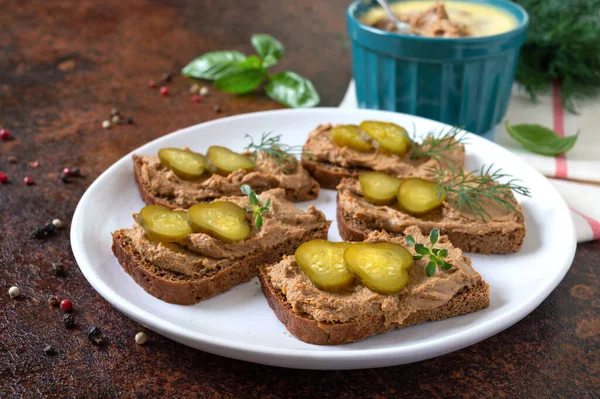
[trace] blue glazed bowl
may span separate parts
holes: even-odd
[[[491,5],[509,13],[517,19],[517,26],[512,30],[498,35],[469,38],[435,38],[403,35],[374,28],[361,23],[359,19],[376,4],[358,0],[348,8],[347,17],[348,31],[352,44],[353,73],[356,84],[356,91],[359,107],[401,112],[425,117],[461,127],[478,134],[485,134],[501,121],[506,112],[514,79],[520,49],[526,37],[529,20],[527,12],[517,4],[504,0],[460,0],[467,2]]]

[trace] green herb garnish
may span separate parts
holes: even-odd
[[[534,100],[538,94],[546,92],[554,84],[559,83],[562,100],[566,108],[573,112],[576,100],[595,97],[600,91],[600,25],[598,20],[600,13],[600,0],[565,1],[561,0],[517,0],[528,12],[531,19],[526,40],[521,49],[516,76],[516,80],[526,89]]]
[[[415,242],[414,237],[408,235],[405,239],[408,245],[414,246],[414,249],[417,255],[413,255],[413,260],[419,260],[427,256],[429,261],[426,267],[426,274],[429,278],[434,275],[439,267],[443,270],[448,270],[453,266],[443,259],[448,256],[448,250],[444,248],[434,248],[434,245],[438,242],[440,233],[439,228],[434,228],[429,235],[429,240],[431,244],[429,247],[423,244]]]
[[[451,166],[444,169],[439,168],[428,169],[428,171],[435,174],[433,180],[437,182],[438,199],[446,196],[448,202],[455,206],[460,212],[469,211],[476,220],[479,216],[484,222],[490,216],[485,207],[485,201],[491,201],[499,204],[509,211],[515,211],[516,208],[512,200],[512,192],[531,197],[530,189],[519,184],[519,179],[512,178],[507,183],[498,183],[499,179],[511,178],[512,176],[503,172],[499,169],[493,170],[493,164],[488,166],[482,166],[480,170],[468,172],[461,168],[457,169]]]
[[[259,229],[263,226],[263,219],[262,214],[268,211],[271,202],[270,197],[262,206],[256,193],[251,189],[249,185],[245,184],[241,186],[241,192],[249,197],[250,206],[245,205],[245,209],[249,212],[252,212],[255,222],[256,227]]]
[[[261,135],[260,141],[255,142],[251,136],[247,134],[245,137],[251,141],[245,148],[245,150],[253,153],[255,163],[259,152],[274,159],[278,165],[282,165],[297,162],[297,157],[303,156],[309,156],[309,154],[303,150],[303,145],[292,146],[282,143],[281,142],[281,135],[272,135],[272,132],[266,132]]]
[[[419,145],[415,139],[416,133],[413,133],[411,140],[412,146],[411,159],[416,159],[428,157],[440,161],[447,157],[448,152],[457,149],[467,143],[467,140],[462,129],[453,126],[449,131],[440,130],[439,132],[431,131],[427,135]]]
[[[537,124],[526,124],[510,125],[506,120],[505,126],[509,135],[529,151],[540,154],[553,156],[567,152],[575,145],[579,132],[572,136],[560,137],[552,130]]]
[[[252,44],[258,55],[246,56],[238,51],[219,51],[206,53],[195,59],[181,70],[185,76],[202,79],[213,80],[215,88],[228,93],[243,94],[253,91],[266,81],[265,92],[269,97],[278,102],[289,107],[312,107],[318,105],[320,98],[312,83],[307,79],[291,71],[285,71],[269,76],[267,69],[277,63],[284,53],[285,49],[278,40],[267,34],[254,34],[251,39]]]

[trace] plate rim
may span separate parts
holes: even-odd
[[[485,138],[469,132],[469,139],[474,138],[483,140],[496,147],[505,155],[518,161],[544,180],[550,190],[554,191],[562,206],[558,210],[567,212],[569,223],[561,228],[565,235],[572,237],[564,263],[549,284],[530,300],[523,305],[513,307],[480,324],[478,329],[471,329],[452,333],[436,340],[441,341],[433,348],[428,340],[413,344],[409,347],[389,348],[352,349],[344,351],[332,351],[271,347],[227,339],[182,327],[172,322],[164,320],[126,300],[98,276],[91,265],[94,261],[86,257],[81,231],[83,227],[82,218],[83,211],[90,199],[90,193],[111,176],[112,172],[131,160],[131,156],[135,153],[142,152],[146,147],[168,140],[172,137],[200,127],[205,128],[232,120],[259,117],[272,114],[334,112],[346,113],[350,110],[332,107],[319,107],[307,109],[293,109],[271,110],[241,114],[199,123],[164,135],[144,144],[123,156],[98,176],[81,197],[72,218],[70,238],[72,251],[79,267],[85,278],[100,295],[119,311],[150,329],[185,345],[228,357],[270,365],[314,369],[348,369],[365,368],[352,363],[340,364],[341,361],[372,361],[377,358],[378,367],[409,363],[443,355],[466,347],[488,338],[519,322],[541,304],[560,283],[572,265],[577,245],[574,222],[566,202],[544,175],[509,150]],[[360,109],[352,112],[361,112],[378,113],[382,115],[402,116],[429,123],[433,122],[445,128],[451,127],[440,122],[412,115],[387,111]],[[307,366],[303,363],[327,360],[325,364]],[[437,346],[445,348],[440,352]]]

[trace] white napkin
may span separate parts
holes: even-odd
[[[564,198],[571,209],[576,228],[578,242],[600,239],[600,99],[577,104],[577,114],[568,113],[562,106],[557,86],[550,95],[540,96],[536,102],[532,103],[527,95],[517,88],[513,92],[506,118],[511,124],[534,123],[551,128],[559,135],[572,135],[581,132],[576,144],[568,153],[555,157],[533,154],[524,149],[507,134],[503,121],[489,138],[520,156],[526,161],[545,175]],[[357,108],[354,81],[351,81],[340,107],[345,108]]]

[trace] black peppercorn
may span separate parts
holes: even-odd
[[[101,334],[102,334],[100,329],[96,327],[92,326],[93,327],[88,328],[86,332],[88,340],[92,341],[95,345],[100,345],[102,342]]]
[[[73,328],[75,324],[75,319],[72,313],[65,313],[62,318],[62,322],[65,327],[69,329]]]
[[[48,304],[53,307],[57,307],[58,306],[60,302],[58,298],[55,296],[53,295],[48,298]]]
[[[133,119],[131,117],[127,117],[129,118],[126,118],[126,123],[129,124],[133,124]]]
[[[70,175],[74,177],[82,177],[81,171],[79,167],[74,167],[70,169],[72,170],[71,171]]]
[[[37,226],[34,230],[31,235],[33,238],[40,239],[46,238],[54,234],[56,229],[54,225],[52,223],[48,223],[48,224],[41,226]]]
[[[66,184],[67,183],[69,183],[69,175],[62,173],[64,174],[61,174],[60,178],[62,182]]]
[[[215,113],[221,113],[222,111],[222,109],[220,105],[215,105],[213,109],[214,109]]]
[[[52,262],[52,270],[55,276],[58,277],[63,277],[65,274],[65,269],[63,265],[61,263],[57,262]]]
[[[164,75],[163,73],[162,80],[165,82],[170,82],[172,79],[173,75],[170,73],[165,73]]]
[[[48,355],[54,355],[56,352],[54,348],[50,345],[48,345],[44,348],[44,352]]]

